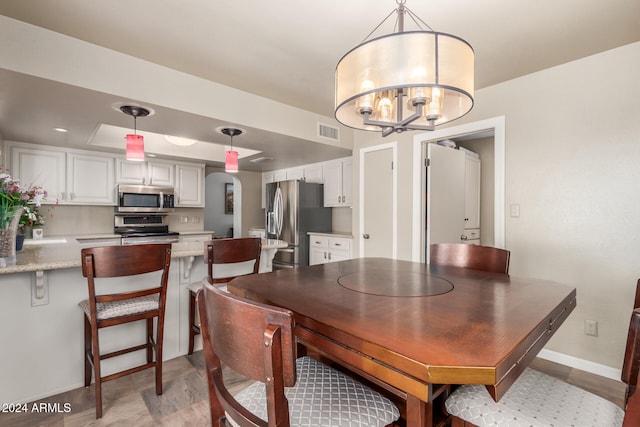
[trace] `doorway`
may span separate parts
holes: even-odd
[[[215,172],[207,175],[205,182],[205,198],[204,229],[207,231],[213,231],[216,237],[241,237],[242,188],[241,182],[236,176],[223,172]]]
[[[360,221],[359,240],[360,256],[365,257],[374,257],[397,258],[397,167],[397,143],[393,142],[360,149]]]
[[[420,134],[415,135],[413,141],[413,157],[414,161],[413,174],[413,223],[412,260],[416,262],[428,261],[428,253],[425,249],[429,244],[429,236],[425,231],[426,207],[426,172],[425,168],[426,148],[426,142],[433,141],[460,138],[478,134],[485,135],[492,134],[494,145],[493,166],[494,170],[493,179],[493,245],[500,248],[504,248],[505,242],[505,214],[504,210],[505,202],[505,121],[504,116],[494,118]]]

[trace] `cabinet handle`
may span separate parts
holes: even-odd
[[[331,254],[329,251],[328,255],[328,259],[331,260]]]
[[[324,259],[327,259],[327,252],[324,252]]]
[[[341,246],[341,244],[339,243],[334,243],[334,246]]]
[[[342,202],[341,201],[341,196],[338,196],[338,203]]]
[[[460,240],[465,241],[469,238],[465,235],[461,235],[460,238]]]
[[[369,239],[370,237],[370,235],[368,234],[363,234],[363,239]]]

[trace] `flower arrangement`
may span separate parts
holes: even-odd
[[[41,205],[41,201],[47,196],[47,192],[40,186],[32,186],[26,189],[22,188],[18,180],[14,180],[6,171],[0,173],[0,228],[7,228],[18,209],[24,208],[24,215],[28,215],[24,220],[21,216],[21,223],[29,223],[30,225],[36,223],[44,223],[42,216],[37,212],[37,208]]]

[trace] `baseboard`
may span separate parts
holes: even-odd
[[[540,358],[568,366],[597,375],[615,380],[621,381],[621,370],[597,363],[589,361],[557,352],[545,349],[542,349],[537,356]]]

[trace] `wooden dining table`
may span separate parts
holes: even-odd
[[[395,394],[406,404],[404,416],[408,427],[431,426],[434,418],[434,399],[452,384],[484,384],[495,400],[499,400],[576,306],[576,291],[573,287],[551,281],[383,258],[360,258],[350,260],[236,278],[228,284],[228,291],[252,300],[290,309],[295,315],[297,341],[305,347],[313,350]]]

